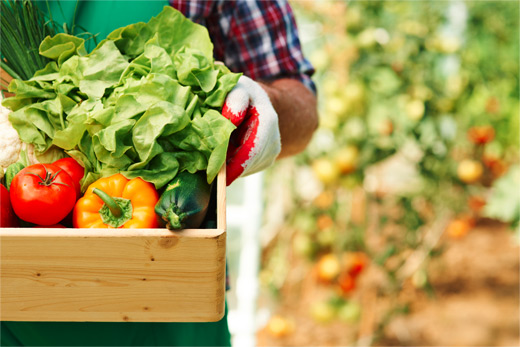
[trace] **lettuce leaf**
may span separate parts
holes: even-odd
[[[214,63],[213,45],[205,28],[186,19],[180,12],[167,5],[162,12],[147,23],[138,23],[114,30],[87,55],[84,39],[63,34],[47,38],[40,44],[40,54],[52,60],[28,81],[13,80],[8,88],[16,96],[4,100],[3,105],[13,110],[10,120],[24,142],[32,143],[40,154],[59,147],[84,165],[87,173],[81,184],[84,191],[95,179],[118,172],[129,178],[140,177],[160,188],[169,182],[180,171],[206,170],[208,182],[212,182],[225,161],[230,133],[236,128],[220,112],[227,94],[236,84],[241,74],[231,73],[224,65]]]

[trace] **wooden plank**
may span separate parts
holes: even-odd
[[[150,230],[141,230],[133,236],[131,232],[110,237],[104,229],[90,229],[90,235],[83,230],[70,229],[65,238],[52,229],[45,235],[37,235],[33,229],[18,229],[21,235],[13,235],[12,229],[2,230],[1,248],[2,296],[0,316],[2,320],[71,321],[215,321],[222,317],[224,308],[225,258],[225,232],[219,229],[207,230],[201,235],[196,229],[164,235],[164,231]],[[69,235],[77,231],[82,231],[76,236]]]
[[[217,321],[224,316],[226,243],[225,218],[225,169],[219,173],[217,184],[217,229],[190,229],[174,232],[164,229],[56,229],[0,228],[1,284],[0,320],[11,321],[99,321],[190,322]]]

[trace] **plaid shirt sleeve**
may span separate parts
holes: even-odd
[[[241,72],[255,80],[269,80],[282,77],[297,78],[316,94],[316,88],[314,82],[310,79],[315,70],[303,55],[296,24],[292,10],[287,0],[214,0],[171,0],[170,4],[192,20],[206,27],[214,44],[214,51],[215,59],[223,61],[232,71]]]

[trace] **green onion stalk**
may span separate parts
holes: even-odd
[[[36,71],[44,68],[49,61],[49,59],[40,55],[39,50],[40,43],[48,36],[52,36],[56,33],[50,22],[47,22],[43,13],[31,0],[1,0],[0,7],[0,51],[2,59],[0,61],[0,67],[13,78],[24,80],[30,79]],[[2,79],[2,88],[6,88],[6,81]]]

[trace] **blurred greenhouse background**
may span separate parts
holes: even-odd
[[[472,346],[519,345],[519,221],[520,217],[519,114],[519,26],[520,10],[518,1],[292,1],[305,53],[317,70],[314,79],[318,86],[320,126],[307,150],[294,158],[281,160],[272,169],[229,188],[229,257],[233,282],[230,296],[230,323],[236,346],[459,345]]]

